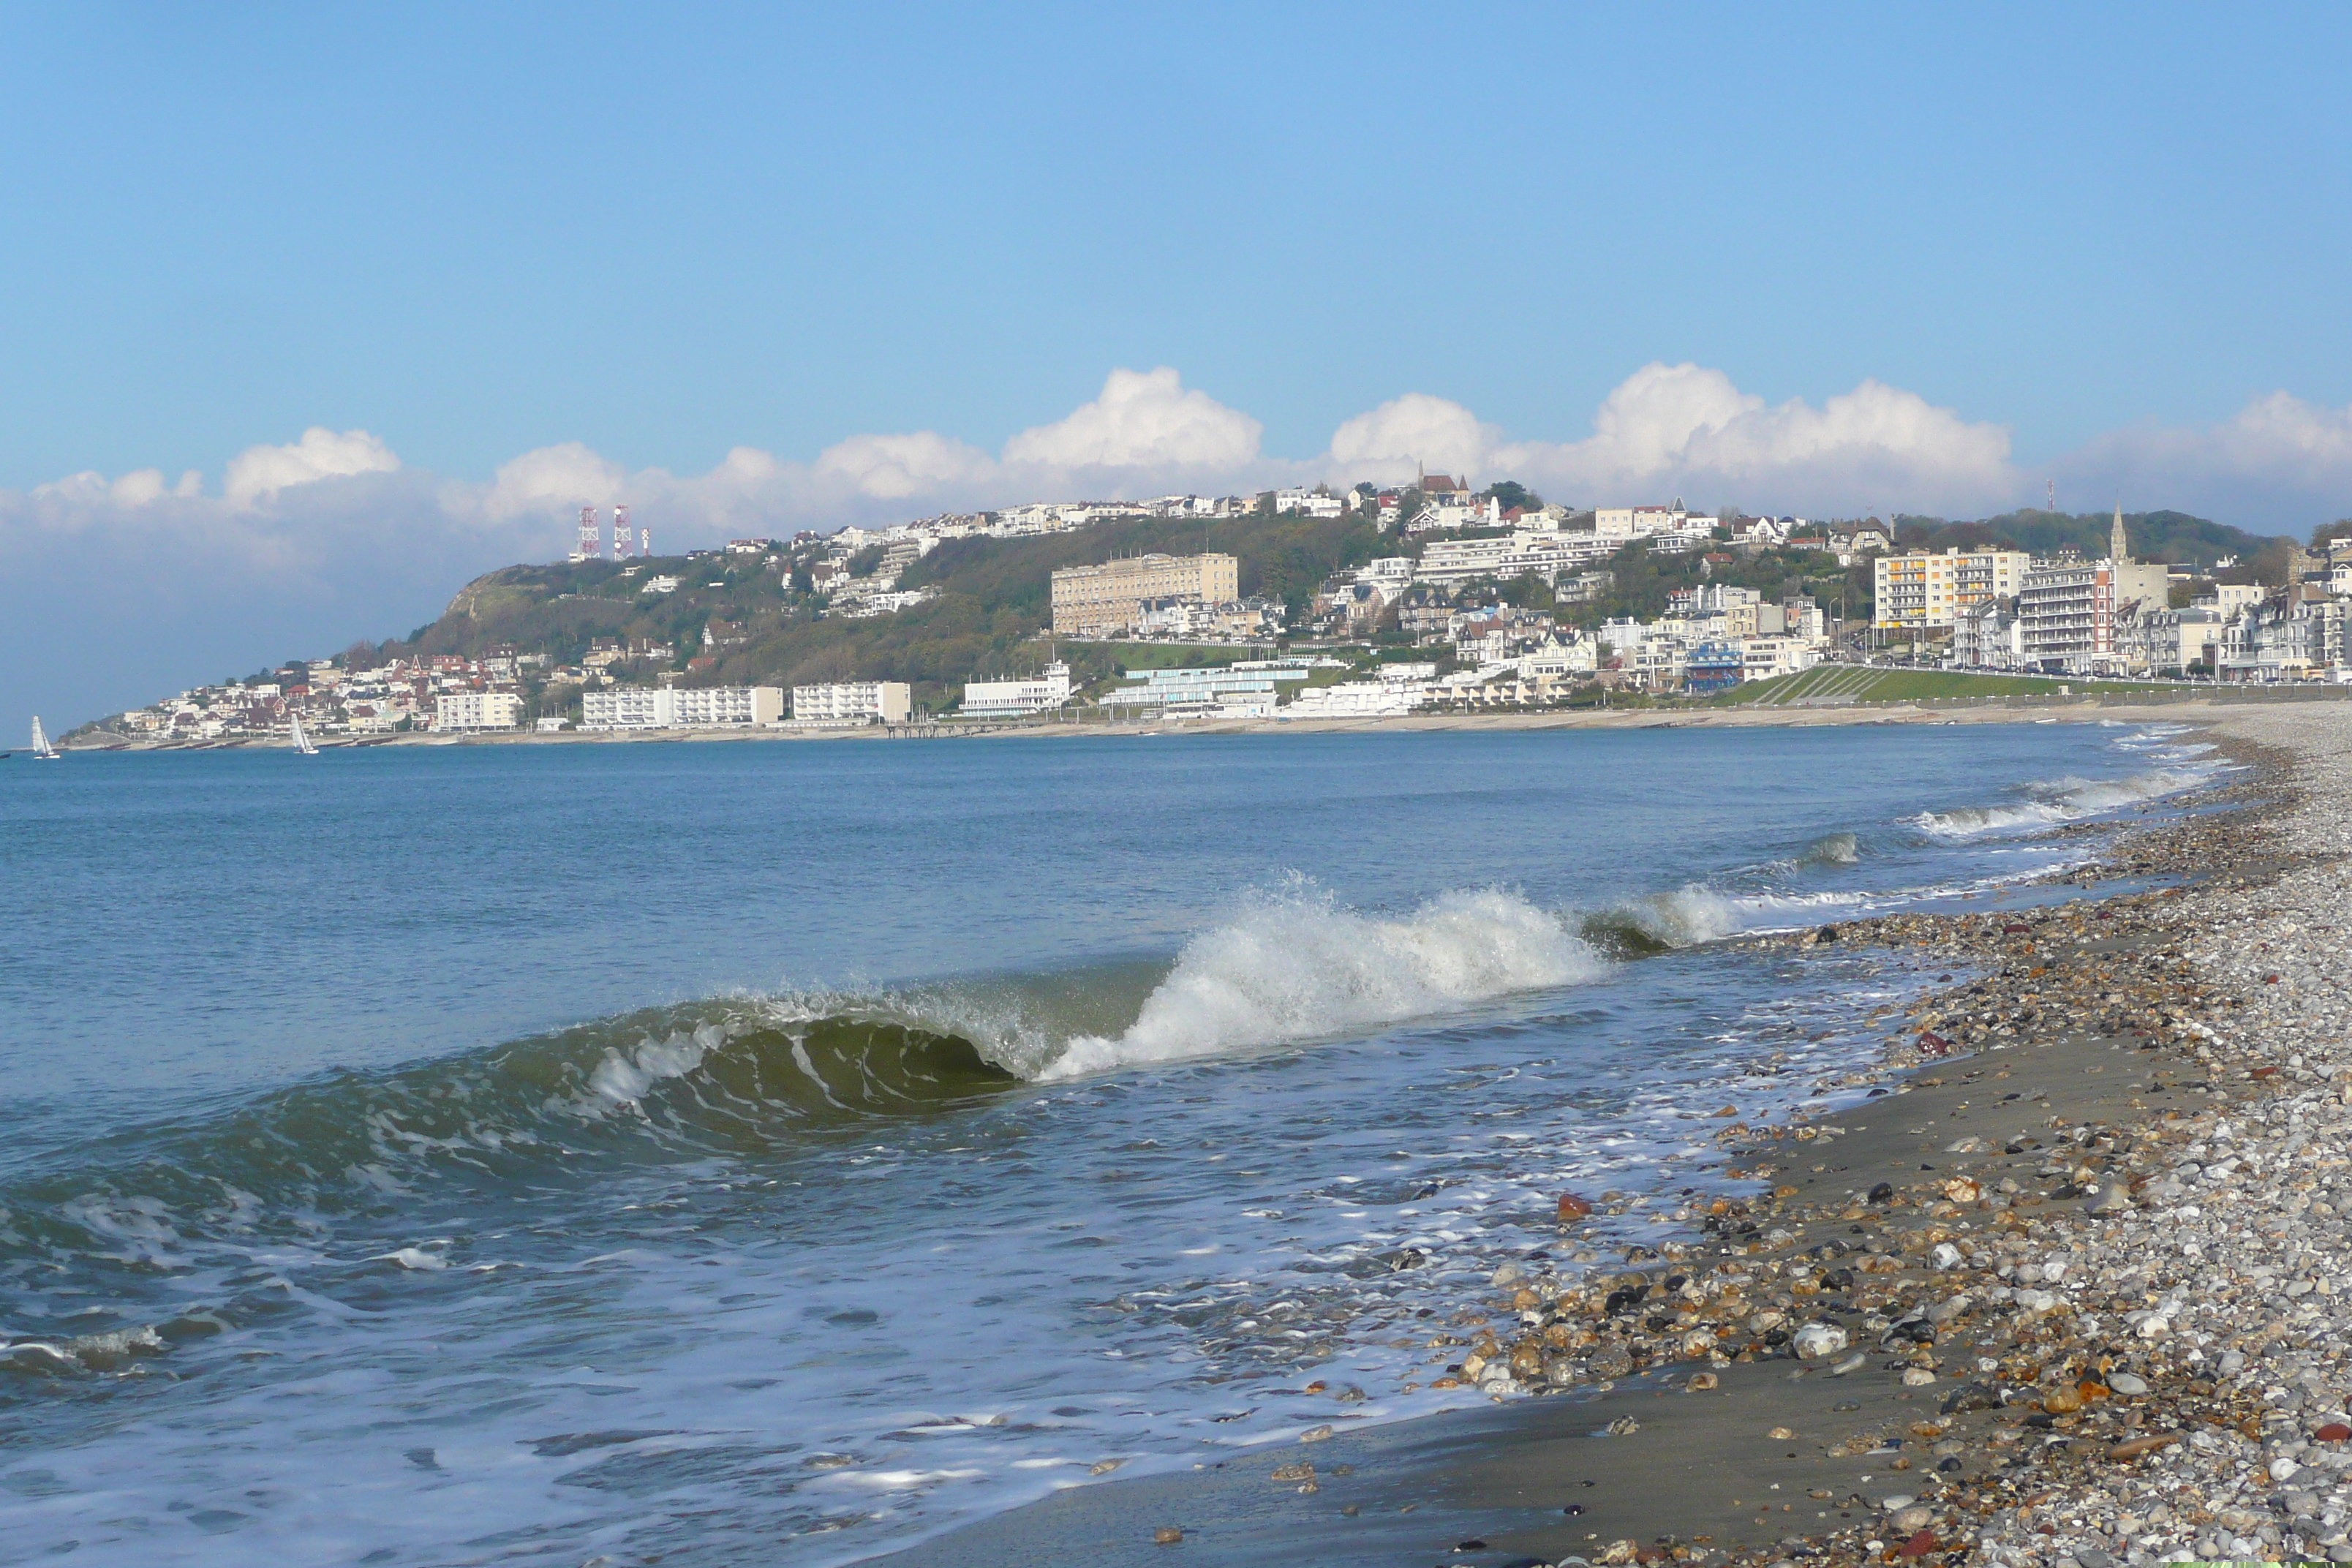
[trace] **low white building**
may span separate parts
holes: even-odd
[[[995,681],[977,681],[965,684],[961,711],[969,718],[1013,718],[1031,715],[1060,708],[1068,700],[1072,689],[1067,664],[1056,660],[1042,675]]]
[[[523,699],[513,692],[444,692],[436,698],[435,731],[476,731],[514,730],[520,724]]]
[[[746,728],[774,723],[782,717],[782,692],[775,687],[648,688],[616,687],[583,692],[582,729],[589,731],[709,728]]]
[[[1380,679],[1342,682],[1303,689],[1279,712],[1285,718],[1366,718],[1403,715],[1433,700],[1431,685],[1425,680]]]
[[[796,686],[792,691],[792,717],[793,723],[894,723],[906,721],[911,710],[911,689],[908,683],[877,681],[873,682],[839,682]]]

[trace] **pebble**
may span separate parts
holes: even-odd
[[[1688,1241],[1649,1240],[1637,1272],[1582,1279],[1522,1268],[1500,1327],[1434,1352],[1447,1361],[1534,1366],[1526,1387],[1584,1386],[1682,1362],[1820,1361],[1872,1399],[1865,1356],[1837,1353],[1864,1334],[1906,1390],[1945,1384],[1917,1407],[1960,1425],[1920,1447],[1926,1523],[1837,1524],[1744,1551],[1619,1542],[1625,1554],[1746,1564],[1964,1552],[1970,1568],[2085,1568],[2221,1558],[2352,1562],[2352,704],[2286,703],[2218,712],[2224,746],[2284,768],[2213,792],[2235,811],[2159,820],[2110,843],[2100,875],[2195,878],[2195,883],[1993,916],[1897,915],[1845,923],[1837,950],[1880,945],[1953,975],[1890,1040],[1888,1068],[1984,1075],[1979,1107],[2000,1106],[1998,1122],[1936,1139],[1944,1168],[1873,1183],[1847,1199],[1809,1202],[1769,1177],[1835,1159],[1822,1126],[1725,1127],[1717,1139],[1758,1181],[1750,1194],[1687,1199]],[[2130,1091],[2131,1110],[2068,1123],[2039,1090],[2000,1098],[2036,1044],[2064,1039],[2114,1047],[2092,1066]],[[1953,1161],[2006,1152],[2006,1173],[1954,1172]],[[1870,1452],[1882,1431],[1831,1451]]]
[[[1843,1327],[1813,1321],[1799,1329],[1791,1340],[1791,1347],[1801,1359],[1816,1360],[1833,1355],[1845,1349],[1848,1343],[1848,1334]]]
[[[1181,1529],[1171,1526],[1157,1527],[1153,1531],[1152,1539],[1156,1545],[1171,1545],[1181,1544],[1184,1538]]]

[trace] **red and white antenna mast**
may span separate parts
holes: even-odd
[[[629,508],[625,505],[616,505],[614,509],[613,549],[613,555],[615,560],[628,557],[631,552],[631,536],[629,523]]]
[[[596,508],[583,505],[580,510],[575,559],[584,560],[600,558],[602,552],[602,529]]]

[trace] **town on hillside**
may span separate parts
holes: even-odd
[[[2342,611],[2352,595],[2352,539],[2326,529],[2309,551],[2171,513],[2147,514],[2139,560],[2126,521],[2025,512],[1985,525],[1707,514],[1671,502],[1573,510],[1505,480],[1475,492],[1465,479],[1427,473],[1412,485],[1024,506],[653,556],[650,530],[584,507],[568,561],[496,573],[467,585],[439,620],[404,638],[190,689],[78,731],[81,743],[225,744],[310,736],[352,742],[393,736],[986,725],[1043,719],[1374,718],[1429,710],[1526,710],[1638,696],[1709,696],[1834,660],[2053,675],[2271,684],[2347,679]]]

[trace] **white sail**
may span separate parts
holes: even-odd
[[[296,748],[302,755],[317,755],[317,749],[305,735],[298,714],[290,715],[292,726],[292,740]]]
[[[31,746],[35,758],[42,760],[58,760],[58,754],[49,743],[38,717],[35,716],[31,722]]]

